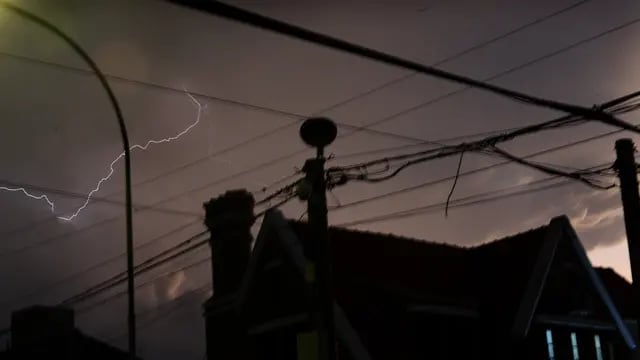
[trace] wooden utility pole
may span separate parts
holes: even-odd
[[[640,197],[638,188],[637,171],[637,165],[635,161],[635,147],[632,139],[621,139],[616,141],[615,146],[617,158],[615,163],[615,167],[618,173],[620,184],[620,189],[624,214],[624,219],[631,266],[632,281],[637,294],[640,287]]]
[[[635,161],[635,147],[633,141],[627,138],[617,140],[615,144],[616,154],[617,158],[614,166],[618,173],[620,184],[620,189],[623,207],[625,227],[628,247],[633,289],[633,309],[637,326],[640,318],[640,197],[638,188],[637,171],[637,165]]]
[[[313,311],[319,337],[317,350],[319,360],[336,360],[336,347],[333,304],[334,306],[330,249],[328,235],[328,226],[326,196],[326,182],[324,170],[324,147],[332,143],[337,134],[337,128],[333,122],[325,118],[310,118],[304,122],[300,129],[300,134],[304,142],[317,149],[316,158],[307,160],[303,168],[306,175],[305,180],[310,190],[307,203],[308,210],[309,242],[306,251],[310,263],[307,272],[307,279],[311,284],[314,290],[314,298],[312,302]]]

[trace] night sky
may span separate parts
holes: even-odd
[[[137,252],[139,261],[202,231],[203,202],[229,189],[244,188],[256,191],[294,173],[314,151],[305,149],[298,135],[299,119],[320,113],[346,125],[364,126],[387,118],[371,128],[400,137],[365,131],[347,136],[351,128],[339,125],[339,138],[329,149],[332,165],[344,165],[429,146],[356,156],[350,154],[411,144],[405,137],[435,140],[533,124],[561,114],[395,68],[178,7],[158,0],[11,0],[58,25],[86,48],[107,75],[122,106],[132,145],[169,138],[190,130],[178,139],[132,152],[134,203],[161,207],[134,212],[135,241],[139,245],[175,229],[173,234]],[[439,68],[538,96],[589,106],[640,89],[640,2],[632,0],[553,0],[259,1],[229,1],[229,3],[327,34]],[[90,193],[122,150],[116,118],[96,78],[70,49],[52,35],[0,9],[0,145],[0,180],[81,194]],[[125,244],[124,208],[117,203],[93,202],[72,221],[57,220],[47,202],[0,190],[0,328],[8,326],[11,311],[32,304],[54,304],[124,269],[123,257],[99,267],[94,266],[123,252]],[[577,182],[559,188],[452,210],[446,219],[443,211],[355,226],[364,229],[459,245],[473,245],[546,224],[554,216],[568,214],[595,265],[612,267],[626,278],[630,274],[618,190],[597,191]],[[210,265],[205,262],[138,290],[138,310],[142,313],[139,354],[147,359],[201,359],[204,353],[204,328],[200,305],[210,293],[193,291],[210,281]],[[327,196],[331,207],[455,174],[457,156],[416,166],[389,181],[375,184],[350,183]],[[444,201],[451,187],[450,181],[381,200],[330,212],[330,224],[338,224]],[[459,179],[453,199],[526,183],[549,176],[513,163]],[[126,303],[123,297],[76,315],[78,325],[87,332],[125,348],[126,344]],[[582,168],[614,161],[614,140],[632,134],[619,134],[535,158],[553,164]],[[591,123],[509,141],[505,148],[520,156],[613,130],[603,124]],[[94,196],[123,202],[123,161],[115,162],[113,175]],[[54,202],[56,216],[70,216],[85,200],[42,190],[29,190],[34,195],[46,194]],[[143,275],[139,282],[208,257],[208,248]],[[503,160],[472,153],[464,155],[463,172]],[[287,216],[298,219],[304,213],[304,204],[295,200],[281,208]],[[231,150],[225,149],[277,128],[281,130]],[[185,305],[172,312],[167,311],[178,296]],[[640,119],[636,112],[621,117],[635,125]],[[260,165],[295,152],[299,153],[267,166]],[[80,276],[49,286],[76,273]]]

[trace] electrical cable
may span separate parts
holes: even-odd
[[[567,6],[510,30],[497,36],[474,45],[461,51],[434,62],[431,66],[436,67],[455,60],[534,26],[584,5],[588,0],[583,0]],[[288,123],[282,126],[222,150],[224,153],[239,147],[293,126],[306,116],[303,115],[276,109],[209,95],[203,93],[191,92],[195,96],[219,102],[231,104],[252,110],[257,110],[287,117],[294,117],[296,121]],[[336,109],[379,91],[418,74],[411,73],[406,76],[400,77],[353,96],[315,112],[315,114],[322,114]],[[83,73],[90,73],[90,71],[83,69],[48,61],[0,51],[0,56],[8,57],[19,60],[57,68],[68,71]],[[183,93],[183,90],[171,87],[109,74],[104,75],[110,79],[146,87],[154,88],[166,91]],[[370,129],[381,135],[402,136],[391,133]],[[349,127],[350,125],[337,123],[340,126]],[[218,153],[211,156],[222,155]]]
[[[528,22],[506,32],[484,41],[451,55],[445,57],[437,61],[430,64],[431,67],[439,67],[481,49],[505,39],[558,16],[574,10],[583,5],[589,2],[589,0],[582,0],[545,15],[530,22]],[[417,72],[410,72],[408,74],[395,78],[380,85],[351,97],[333,105],[329,108],[325,108],[323,112],[327,112],[343,106],[347,104],[378,92],[389,87],[405,81],[420,74]],[[353,128],[359,128],[357,126]]]
[[[576,6],[572,5],[559,11],[520,27],[483,43],[478,44],[459,53],[442,60],[432,66],[448,62],[491,44],[492,43],[545,20],[551,17],[558,15],[575,7]],[[295,121],[275,130],[275,132],[296,124],[303,115],[290,113],[275,109],[270,109],[227,99],[217,98],[205,94],[193,92],[196,96],[229,103],[254,109],[272,112],[294,117],[299,119]],[[571,48],[581,45],[605,34],[620,29],[611,29],[607,32],[598,34],[594,37],[575,43],[552,54],[546,55],[542,58],[535,59],[527,63],[520,67],[511,69],[507,72],[512,72],[542,60],[544,58],[554,56]],[[86,70],[12,54],[2,54],[22,60],[36,62],[45,65],[53,66],[68,70],[86,72]],[[282,157],[269,162],[260,164],[247,172],[238,173],[235,175],[241,176],[247,173],[264,168],[302,153],[308,149],[304,148],[287,156]],[[139,85],[144,85],[171,91],[183,92],[182,90],[120,77],[109,75],[113,79],[135,83]],[[179,171],[198,162],[210,158],[208,157],[186,164],[174,170]],[[344,101],[319,111],[321,113],[328,111],[339,106],[345,105]],[[376,91],[376,89],[373,89],[350,100],[352,101]],[[133,185],[136,186],[159,179],[156,177],[152,180],[148,179]],[[233,145],[232,147],[238,146],[242,146],[249,142],[257,140],[255,137],[240,144]],[[368,126],[372,126],[375,124],[371,123],[365,127],[358,127],[357,131],[366,130]],[[424,143],[424,140],[407,137],[404,138],[407,139]],[[224,152],[232,150],[228,148],[220,151]],[[377,133],[384,134],[385,132],[374,130]],[[269,132],[258,136],[267,135],[272,134]],[[161,177],[170,175],[168,173],[164,173]],[[345,137],[352,135],[354,133],[348,133]],[[429,104],[424,102],[421,107]],[[384,121],[391,120],[386,117]],[[497,76],[505,75],[504,72]],[[387,135],[392,135],[392,133],[387,133]],[[624,24],[625,27],[630,24]]]
[[[252,12],[217,1],[185,0],[164,0],[176,4],[213,15],[277,33],[311,43],[396,67],[417,72],[426,75],[490,92],[506,98],[538,107],[546,108],[559,111],[616,126],[625,127],[630,131],[638,132],[638,130],[609,114],[604,113],[597,108],[590,108],[534,96],[456,74],[408,60],[402,58],[326,35]]]
[[[340,223],[332,226],[347,227],[409,217],[438,211],[447,207],[452,208],[457,208],[466,207],[523,195],[531,193],[544,191],[576,183],[570,179],[560,180],[547,185],[544,184],[560,179],[564,175],[554,175],[549,177],[520,184],[485,192],[478,193],[454,200],[437,203],[394,212],[387,214],[370,217],[358,220]],[[587,173],[600,171],[604,168],[611,168],[611,163],[605,163],[583,170]],[[517,189],[529,187],[533,185],[544,185],[537,188],[512,192]]]
[[[551,167],[534,163],[518,157],[494,145],[493,150],[515,163],[518,163],[536,169],[545,173],[574,179],[594,188],[601,190],[606,190],[616,186],[612,184],[605,185],[601,185],[590,180],[586,178],[582,174],[578,173],[571,172],[571,173],[558,170]]]
[[[200,248],[208,244],[208,239],[197,241],[200,237],[207,235],[207,231],[202,232],[194,235],[177,245],[176,248],[187,246],[173,254],[167,254],[174,251],[173,247],[162,252],[147,259],[135,267],[134,276],[138,276],[166,263]],[[104,281],[85,290],[78,294],[64,300],[58,305],[62,306],[70,306],[86,300],[125,282],[126,278],[120,273]]]
[[[21,187],[29,190],[33,190],[45,193],[58,195],[69,198],[82,199],[86,199],[86,194],[83,194],[71,191],[19,182],[0,179],[0,185],[10,187]],[[147,209],[150,211],[174,215],[193,216],[201,216],[201,214],[168,208],[155,207]],[[103,197],[97,197],[93,196],[91,200],[98,202],[114,205],[125,206],[125,202],[118,200],[114,200]],[[145,206],[147,205],[134,203],[132,204],[134,211],[138,211],[147,207]],[[11,230],[7,232],[0,233],[0,238],[9,235],[16,230]]]
[[[373,178],[366,172],[358,176],[351,177],[352,180],[375,182],[385,181],[395,176],[405,169],[416,164],[457,154],[464,151],[479,151],[488,148],[492,151],[512,161],[516,161],[516,158],[496,147],[498,143],[512,140],[517,137],[549,129],[555,129],[584,121],[585,120],[569,114],[555,119],[524,127],[511,131],[471,142],[444,146],[439,148],[388,157],[348,166],[334,167],[327,170],[328,173],[344,173],[350,170],[362,170],[380,164],[388,164],[392,161],[411,159],[398,167],[388,175]],[[613,107],[612,113],[623,111],[625,102],[632,98],[640,96],[640,92],[635,92],[606,102],[598,107],[602,112]],[[519,164],[530,166],[540,170],[557,174],[564,173],[559,170],[521,160]],[[565,173],[567,177],[579,178],[579,176]],[[629,124],[622,129],[626,129],[635,126]],[[424,156],[413,160],[417,156]],[[589,183],[585,178],[585,182]]]
[[[156,308],[140,313],[141,318],[142,317],[149,314],[157,313],[155,317],[148,319],[139,325],[137,329],[145,328],[170,315],[184,306],[189,303],[185,301],[196,295],[212,290],[212,284],[207,283],[197,288],[186,292],[167,303],[163,304]],[[107,339],[108,342],[112,342],[121,338],[127,334],[118,334]],[[174,305],[168,309],[162,308],[167,305]]]
[[[332,211],[336,211],[391,197],[428,187],[437,185],[454,179],[456,176],[447,176],[442,178],[421,183],[416,185],[393,191],[358,200],[344,204],[340,207],[331,208]],[[534,152],[521,157],[523,159],[528,159],[562,150],[587,143],[621,133],[625,130],[618,129],[572,142]],[[512,163],[510,160],[501,162],[460,173],[458,177],[463,177],[472,175],[495,169]]]
[[[493,76],[492,79],[495,79],[506,74],[521,70],[538,62],[552,57],[586,44],[602,37],[636,24],[640,22],[640,18],[638,18],[606,30],[595,35],[572,44],[561,49],[537,58]],[[237,172],[228,176],[186,191],[182,194],[185,195],[205,189],[210,186],[215,186],[238,177],[252,173],[292,158],[309,150],[305,147],[298,150],[270,160],[263,162],[248,169]],[[437,98],[421,104],[419,107],[430,105],[447,97],[459,94],[461,90],[457,90],[442,97]],[[379,125],[380,121],[373,122],[366,125],[362,129],[375,125]],[[338,136],[338,138],[345,138],[356,133],[352,132],[347,134]],[[391,120],[386,118],[383,121]]]
[[[12,249],[8,249],[0,252],[0,257],[11,255],[14,255],[43,246],[51,244],[61,239],[65,239],[83,232],[88,231],[97,227],[111,223],[121,218],[122,217],[116,215],[92,224],[85,227],[44,239],[34,243],[25,245],[21,247]],[[180,198],[183,195],[178,195],[148,205],[144,205],[139,208],[138,211],[144,211],[151,208],[158,208],[158,205]],[[263,199],[255,204],[260,205],[265,202]],[[291,185],[284,187],[287,188],[291,188]],[[276,182],[282,182],[281,178]],[[277,197],[275,196],[271,198]]]
[[[445,202],[413,208],[383,215],[336,224],[335,226],[344,227],[348,227],[403,218],[410,217],[442,210],[446,204]],[[496,201],[508,198],[532,193],[556,188],[569,185],[575,183],[569,180],[552,184],[533,189],[525,190],[508,194],[496,196],[492,198],[480,199],[464,203],[455,201],[449,205],[449,209],[465,207]]]
[[[586,3],[588,1],[580,1],[552,13],[525,24],[505,33],[461,51],[436,62],[431,66],[439,66],[464,56],[524,30],[559,15],[574,9]],[[333,110],[383,89],[398,82],[405,80],[404,76],[395,80],[385,83],[374,88],[314,112],[313,116],[319,115]],[[365,131],[372,132],[379,135],[396,137],[404,140],[415,141],[422,143],[428,143],[431,141],[418,139],[408,136],[372,129],[349,125],[344,123],[336,122],[338,126],[359,131]],[[281,113],[288,116],[297,118],[299,120],[284,125],[262,135],[267,136],[288,128],[296,124],[305,117],[304,115],[285,112],[277,109],[274,113]],[[208,158],[201,158],[184,165],[184,166],[158,176],[166,176],[206,160]],[[237,145],[242,146],[254,141],[264,136],[260,135]],[[291,155],[292,157],[308,150],[304,148]],[[144,183],[153,182],[159,178],[155,177],[144,181]],[[193,93],[199,96],[207,98],[207,95]],[[233,149],[227,148],[221,151],[227,152]],[[143,182],[133,185],[135,186],[142,185]],[[433,145],[441,145],[434,141]],[[216,156],[221,154],[219,152],[213,155]],[[417,74],[412,73],[409,77]]]
[[[512,128],[501,129],[482,132],[459,136],[455,136],[426,142],[411,144],[407,144],[371,150],[366,150],[344,154],[335,155],[333,158],[327,159],[327,161],[334,160],[343,160],[349,158],[359,157],[382,153],[394,152],[400,150],[411,148],[426,146],[434,146],[434,143],[446,144],[454,141],[472,139],[480,137],[484,137],[515,130],[523,128],[521,127],[510,127]]]
[[[3,302],[0,306],[5,304],[19,302],[22,300],[44,293],[89,273],[97,269],[113,263],[127,255],[124,251],[118,255],[106,259],[65,277],[54,281],[30,292],[8,301]],[[167,232],[161,234],[135,247],[134,251],[138,251],[148,247],[157,242],[179,233],[184,230],[200,222],[200,220],[195,220],[179,226]]]
[[[158,281],[169,277],[177,274],[183,271],[189,270],[197,267],[203,264],[207,263],[211,260],[210,256],[198,260],[197,261],[163,273],[156,276],[146,281],[136,284],[136,289],[138,290],[144,288],[153,284]],[[78,314],[82,314],[113,301],[125,295],[126,295],[126,291],[120,291],[96,302],[80,308],[76,310]]]
[[[200,248],[208,243],[208,239],[194,242],[209,232],[207,231],[202,231],[171,247],[162,251],[159,253],[146,259],[135,267],[135,276],[145,273],[163,264],[165,264],[177,258]],[[104,292],[122,283],[124,274],[119,273],[88,288],[79,293],[64,300],[59,304],[63,305],[71,305],[80,302]],[[296,196],[290,195],[275,205],[255,215],[256,218],[262,216],[269,210],[281,206]],[[174,253],[177,249],[178,252]]]

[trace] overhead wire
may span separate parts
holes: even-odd
[[[121,252],[120,254],[110,257],[74,273],[49,283],[30,292],[19,296],[13,299],[0,303],[2,305],[19,302],[24,299],[31,298],[37,295],[47,292],[71,281],[86,275],[95,270],[106,266],[113,263],[122,258],[127,254],[125,252]],[[137,252],[150,246],[162,240],[166,239],[183,231],[196,224],[200,223],[201,219],[198,219],[181,225],[159,235],[136,246],[134,250]]]
[[[187,291],[174,299],[155,308],[140,313],[140,317],[156,314],[156,316],[144,320],[138,325],[138,329],[145,328],[169,316],[189,303],[185,300],[189,299],[193,296],[209,291],[213,288],[211,283],[206,283],[192,290]],[[126,335],[121,333],[107,338],[107,342],[113,342],[125,336]],[[170,306],[169,309],[165,308],[166,306]]]
[[[514,28],[489,39],[480,42],[470,47],[440,59],[430,64],[433,67],[438,67],[446,64],[512,36],[530,28],[534,27],[549,20],[574,10],[586,4],[590,0],[584,0],[573,3],[521,25]],[[323,112],[327,112],[343,106],[347,104],[385,89],[414,77],[420,74],[419,72],[409,72],[409,73],[393,79],[373,88],[348,98],[325,109]]]
[[[432,212],[441,211],[445,208],[446,202],[417,207],[392,213],[345,222],[336,224],[335,226],[345,227],[349,227],[404,218],[411,217]],[[497,195],[491,198],[479,199],[467,202],[462,202],[457,199],[451,202],[448,207],[450,209],[465,207],[504,199],[508,198],[556,188],[576,183],[569,180],[564,181],[542,186],[538,188],[519,191],[502,195]]]
[[[464,135],[448,137],[426,142],[418,143],[406,144],[370,150],[365,150],[343,154],[336,154],[326,161],[344,160],[350,158],[354,158],[383,153],[395,152],[396,151],[419,147],[430,146],[440,146],[455,141],[473,139],[480,137],[484,137],[506,132],[522,128],[523,127],[513,127],[509,128],[501,129],[487,131]],[[438,143],[437,145],[433,143]]]
[[[459,53],[444,59],[433,65],[435,66],[457,58],[509,36],[536,24],[558,15],[580,5],[586,1],[582,1],[540,19],[538,19],[497,37],[476,45]],[[40,63],[45,65],[52,66],[74,71],[87,72],[83,69],[69,67],[59,64],[12,54],[3,53],[2,55]],[[156,84],[152,84],[107,74],[109,78],[158,88],[171,91],[180,91],[176,89]],[[373,89],[332,106],[329,108],[336,108],[380,90],[391,85],[391,83],[386,83],[376,89]],[[194,92],[193,94],[197,96],[213,99],[211,96]],[[297,122],[293,122],[277,129],[278,131],[294,124]],[[234,101],[225,98],[225,102],[234,103]],[[266,110],[263,108],[253,107],[249,106],[254,109],[261,110]],[[237,102],[238,105],[245,106],[249,105]],[[394,84],[405,79],[397,79]],[[254,137],[248,141],[255,141]],[[407,78],[414,75],[410,74]],[[268,109],[270,112],[274,109]],[[290,114],[282,114],[287,116]]]
[[[609,184],[601,183],[592,179],[590,179],[581,172],[568,172],[559,170],[549,166],[535,163],[518,157],[496,146],[492,146],[494,151],[515,163],[521,164],[536,169],[545,173],[574,179],[594,188],[602,190],[606,190],[616,186],[613,184]]]
[[[208,243],[208,239],[200,240],[203,236],[207,235],[208,231],[203,231],[193,235],[176,245],[164,250],[157,254],[146,259],[134,267],[134,276],[138,276],[166,263],[200,248]],[[95,296],[125,282],[126,278],[123,273],[119,273],[77,294],[62,301],[59,305],[66,306],[70,306]]]
[[[527,126],[508,132],[491,136],[471,142],[443,146],[438,148],[387,157],[347,166],[338,166],[327,169],[330,177],[332,173],[342,174],[352,170],[357,170],[362,173],[348,177],[352,180],[375,182],[385,181],[395,176],[408,167],[421,163],[461,153],[467,151],[475,151],[488,150],[512,161],[517,161],[521,164],[536,168],[541,171],[552,172],[558,175],[563,173],[568,177],[572,177],[589,184],[590,182],[579,174],[572,174],[538,164],[528,162],[513,156],[497,147],[498,143],[512,140],[518,137],[550,129],[555,129],[586,121],[583,118],[571,115],[566,115],[561,117],[540,123]],[[630,99],[640,96],[640,91],[638,91],[606,102],[601,105],[597,106],[603,112],[610,109],[612,114],[616,114],[629,111],[623,105]],[[370,167],[381,164],[388,164],[393,161],[407,160],[388,174],[378,177],[372,177],[365,170]],[[634,126],[630,125],[622,128],[627,129]],[[597,183],[591,185],[597,187]]]
[[[606,30],[588,38],[581,40],[563,48],[532,60],[518,66],[502,72],[492,77],[493,80],[501,76],[521,70],[538,62],[544,60],[588,43],[597,39],[636,24],[640,22],[640,18],[638,18]],[[252,167],[202,185],[185,191],[180,195],[187,195],[231,180],[271,166],[294,157],[308,150],[307,148],[304,148],[261,163]],[[422,104],[423,107],[445,99],[441,97],[439,98],[430,100]],[[350,133],[338,136],[338,138],[345,138],[356,133],[352,131]],[[361,128],[367,128],[380,123],[376,122],[370,123]],[[444,96],[449,97],[461,92],[459,91],[449,93]]]
[[[225,102],[253,109],[271,112],[296,118],[298,120],[243,142],[222,150],[210,156],[216,156],[256,140],[264,135],[269,135],[294,125],[303,118],[303,115],[258,106],[227,99],[220,98],[197,92],[191,92],[195,96]],[[521,31],[572,9],[583,2],[579,2],[551,14],[519,27],[508,32],[474,46],[434,63],[433,66],[437,66],[461,57]],[[260,164],[250,169],[235,173],[231,176],[209,184],[211,186],[242,176],[291,158],[306,151],[306,147],[295,152]],[[175,171],[180,171],[211,157],[207,157],[186,164],[177,168],[135,184],[137,186],[152,182],[162,177],[168,176]],[[20,59],[57,67],[67,70],[85,72],[86,70],[12,54],[3,54]],[[170,91],[177,91],[181,93],[184,91],[169,87],[116,76],[108,75],[112,79],[134,83],[140,85],[149,86]],[[318,114],[323,113],[344,105],[348,102],[343,101],[316,112]],[[340,137],[347,137],[364,130],[369,131],[368,127],[375,125],[372,123],[363,127],[356,127],[355,132],[346,134]],[[353,101],[378,90],[376,88],[349,99]],[[415,142],[424,143],[429,141],[400,135],[396,135]],[[540,58],[527,63],[527,66],[541,60]],[[371,130],[382,135],[386,132],[377,130]],[[385,88],[383,83],[380,89]],[[423,106],[429,105],[424,102]],[[391,120],[387,117],[385,121]],[[192,190],[198,192],[197,188]],[[391,136],[392,133],[385,133]],[[510,72],[517,70],[511,69]]]
[[[581,1],[561,9],[553,13],[521,26],[489,40],[485,41],[439,61],[431,66],[437,66],[448,62],[468,54],[521,31],[531,26],[536,25],[544,21],[580,6],[588,1]],[[310,116],[322,114],[351,102],[387,87],[391,83],[386,83],[367,91],[317,111]],[[361,131],[373,132],[380,135],[394,137],[412,141],[429,142],[428,140],[417,139],[413,137],[405,135],[392,133],[365,127],[360,127],[342,123],[336,122],[338,126]],[[282,126],[269,133],[269,135],[280,130],[296,124],[298,122],[294,122]],[[287,113],[287,115],[300,118],[300,120],[306,118],[302,115],[298,114]],[[391,82],[395,83],[404,80],[401,78]],[[297,154],[302,152],[307,149],[303,149]],[[255,138],[247,141],[252,142]],[[150,181],[157,180],[152,178]],[[282,110],[277,111],[284,113]],[[190,162],[187,166],[191,166]],[[165,174],[160,176],[167,176]],[[258,137],[262,137],[260,134]],[[200,159],[205,160],[206,158]]]
[[[68,198],[81,199],[86,199],[86,194],[79,193],[55,188],[36,185],[22,182],[12,181],[4,179],[0,179],[0,185],[10,187],[21,187],[30,190],[34,190],[49,194],[53,194]],[[174,215],[193,216],[198,216],[197,213],[168,208],[156,207],[148,209],[149,211]],[[105,197],[92,197],[93,201],[112,205],[125,206],[125,202],[118,200],[109,199]],[[144,204],[133,203],[132,205],[135,212],[146,207]],[[6,236],[11,234],[15,230],[10,230],[12,231],[0,233],[0,236]]]
[[[164,0],[213,15],[245,24],[318,45],[403,69],[415,71],[425,75],[482,90],[516,101],[538,107],[560,111],[571,115],[578,116],[616,126],[625,127],[630,131],[639,132],[636,128],[630,126],[623,121],[610,114],[602,112],[599,108],[591,108],[544,98],[527,94],[488,83],[482,80],[478,80],[465,76],[456,74],[416,62],[323,34],[237,7],[217,1],[171,0]],[[636,22],[640,21],[639,17]]]
[[[136,284],[136,289],[138,290],[154,284],[159,281],[170,277],[177,274],[197,267],[207,263],[212,259],[208,256],[188,264],[165,272],[161,274],[157,275],[150,279]],[[78,314],[82,314],[101,306],[109,303],[127,294],[125,290],[118,292],[86,306],[80,307],[76,310]]]
[[[424,188],[437,185],[454,179],[456,176],[448,176],[433,180],[427,181],[422,183],[386,193],[376,195],[366,198],[343,204],[339,207],[333,207],[329,210],[336,211],[388,198],[396,196],[413,191]],[[617,129],[553,147],[530,153],[520,158],[524,159],[528,159],[555,152],[601,139],[624,132],[624,129]],[[495,169],[513,163],[508,160],[475,169],[462,172],[458,175],[461,177],[469,176]],[[636,92],[630,94],[613,100],[613,103],[609,102],[604,105],[616,106],[621,101],[628,101],[629,98],[637,97],[640,93]]]
[[[564,175],[553,175],[548,177],[502,188],[478,193],[455,199],[436,203],[393,212],[386,214],[380,215],[339,223],[331,226],[349,227],[410,217],[426,214],[453,208],[459,208],[477,205],[502,200],[509,198],[553,189],[577,183],[569,179],[562,179]],[[585,169],[585,172],[596,172],[602,169],[611,167],[611,163],[605,163]],[[534,185],[542,185],[531,189],[513,191],[518,189],[530,187]]]
[[[581,120],[573,116],[565,116],[539,124],[520,128],[506,134],[501,135],[500,139],[505,139],[517,136],[534,131],[537,128],[553,128],[559,125],[567,124],[567,122],[577,122]],[[150,205],[156,206],[176,199],[187,194],[204,189],[214,184],[222,183],[234,177],[232,174],[231,176],[200,186],[191,189],[185,192],[167,198]],[[599,107],[604,110],[611,108],[615,110],[615,106],[618,106],[631,99],[640,96],[640,91],[638,91],[612,100],[604,103]],[[436,154],[433,158],[439,158],[456,153],[454,148],[450,147],[444,152],[440,154]],[[400,170],[419,162],[415,160],[403,166]],[[624,130],[616,130],[610,133],[618,133]],[[409,155],[399,155],[393,159],[397,159],[403,156]],[[372,181],[381,181],[384,179],[380,178]],[[498,137],[492,137],[493,140],[498,139]],[[243,171],[249,173],[251,169]],[[431,151],[441,150],[439,149],[432,149]],[[423,158],[419,161],[425,161]],[[274,163],[273,159],[270,163]],[[461,173],[462,177],[465,173]],[[415,154],[410,155],[415,157]],[[628,112],[628,110],[623,111]]]
[[[208,233],[208,231],[202,231],[146,259],[134,267],[134,275],[137,276],[147,272],[157,267],[202,247],[208,243],[208,239],[197,240]],[[71,305],[80,302],[104,292],[122,283],[123,281],[123,273],[119,273],[88,288],[77,294],[66,299],[61,302],[62,305]],[[295,197],[295,194],[290,194],[276,204],[271,206],[267,209],[255,215],[256,218],[261,216],[269,210],[281,206]],[[287,185],[274,193],[284,194],[288,193],[291,186]]]
[[[207,157],[196,160],[195,164],[208,159],[212,156],[217,156],[246,145],[268,136],[286,129],[298,123],[305,115],[295,113],[220,97],[192,91],[192,95],[209,100],[225,103],[253,110],[263,111],[282,116],[295,118],[296,120],[221,150]],[[567,6],[503,33],[434,62],[431,66],[440,66],[476,51],[562,14],[570,11],[589,2],[583,0]],[[390,81],[331,105],[315,112],[315,114],[325,113],[372,94],[418,74],[410,73],[410,74]],[[0,56],[10,57],[22,61],[26,61],[73,72],[90,73],[88,70],[21,55],[4,52],[0,52]],[[109,74],[105,74],[109,79],[167,91],[183,93],[183,90],[168,86]],[[380,135],[400,137],[405,139],[416,140],[409,137],[373,129],[369,129]],[[148,182],[154,182],[154,177],[133,185],[138,186]],[[188,163],[174,170],[179,171],[193,164]],[[354,128],[350,125],[337,123],[341,126]]]
[[[75,236],[82,232],[88,231],[97,227],[111,223],[121,218],[122,217],[117,215],[102,220],[82,228],[43,239],[36,242],[24,245],[20,247],[8,249],[0,251],[0,257],[11,255],[14,255],[56,242],[62,239],[67,239],[71,236]],[[160,203],[141,205],[135,210],[140,211],[145,211],[151,209],[164,209],[158,206],[166,201],[161,201]],[[276,180],[276,183],[280,183],[285,179],[291,178],[289,176]],[[176,197],[170,198],[167,202],[182,197],[177,195]],[[262,203],[258,201],[257,205],[261,205]],[[295,176],[297,174],[293,174],[291,177]],[[202,218],[202,214],[198,217]]]

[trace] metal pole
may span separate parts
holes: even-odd
[[[632,280],[634,292],[634,302],[637,303],[640,298],[640,197],[638,188],[637,171],[637,165],[635,161],[635,147],[632,139],[621,139],[616,141],[615,147],[617,158],[614,165],[618,173],[624,216],[625,227],[630,260]],[[636,317],[640,316],[640,312],[634,308]]]
[[[317,306],[316,310],[320,312],[318,319],[318,327],[320,338],[319,359],[332,360],[336,358],[335,349],[335,336],[333,312],[333,295],[330,253],[328,237],[328,226],[324,171],[324,157],[307,160],[304,169],[308,180],[312,187],[312,191],[308,200],[308,220],[311,238],[311,261],[315,263],[317,271]]]
[[[303,168],[306,175],[306,181],[312,187],[307,203],[309,232],[310,242],[307,255],[312,263],[313,271],[317,277],[313,283],[315,298],[312,305],[319,334],[318,359],[323,360],[336,360],[336,346],[334,316],[334,303],[332,277],[330,244],[328,237],[328,225],[326,195],[326,182],[324,168],[325,159],[323,152],[324,147],[333,141],[336,135],[335,125],[330,120],[322,118],[313,118],[306,121],[301,128],[301,136],[306,143],[316,147],[317,151],[316,158],[307,160]]]
[[[11,11],[27,20],[37,24],[56,35],[66,43],[89,65],[99,80],[108,97],[117,118],[120,132],[124,149],[125,169],[124,167],[125,187],[126,223],[127,278],[128,308],[129,357],[136,360],[136,331],[135,308],[135,295],[133,253],[134,249],[133,242],[133,213],[131,189],[131,177],[130,146],[125,121],[118,101],[105,76],[97,65],[85,50],[74,40],[60,29],[48,21],[28,11],[18,7],[3,0],[0,0],[0,6]]]

